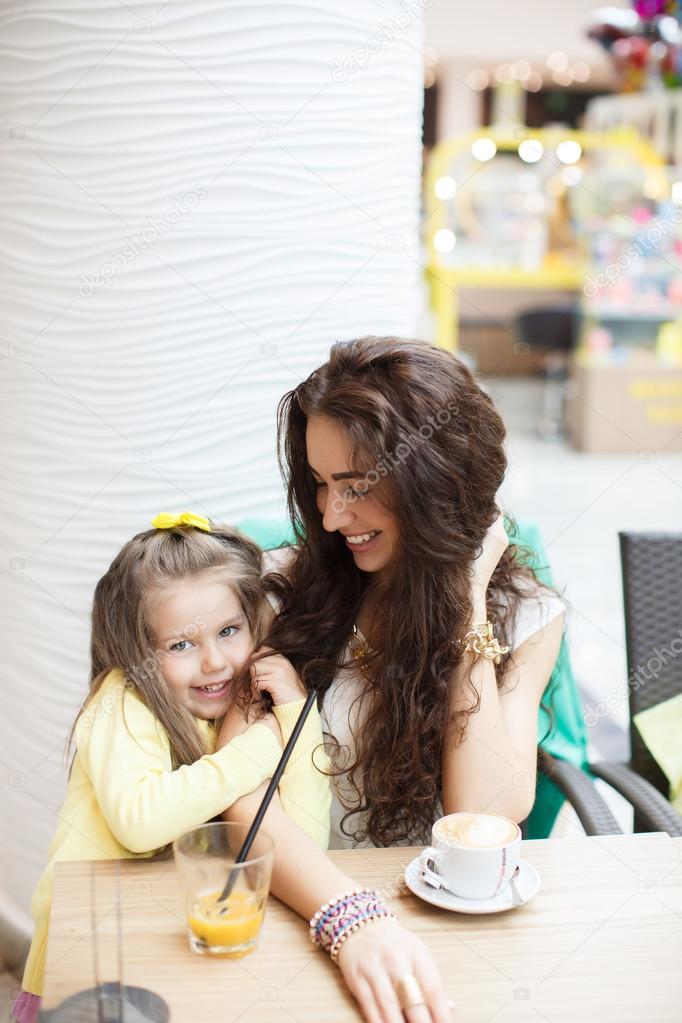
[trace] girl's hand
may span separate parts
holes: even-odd
[[[255,661],[251,669],[252,678],[255,685],[261,692],[265,691],[269,693],[275,706],[297,701],[306,697],[307,693],[297,673],[291,664],[284,656],[274,653],[270,654]],[[256,654],[262,654],[267,652],[270,648],[262,647]]]
[[[454,1017],[438,971],[424,942],[396,921],[386,920],[371,923],[350,936],[343,945],[337,960],[349,989],[357,1000],[368,1023],[404,1023],[405,1018],[411,1023],[451,1023]],[[411,975],[417,979],[427,1003],[401,1011],[396,990],[396,983]]]
[[[488,530],[483,541],[481,554],[474,561],[472,567],[472,593],[475,604],[477,599],[485,596],[491,577],[501,558],[508,546],[509,542],[504,526],[503,515],[500,510],[498,516]]]

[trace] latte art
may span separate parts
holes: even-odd
[[[477,849],[496,848],[513,841],[519,833],[517,825],[503,817],[490,814],[461,812],[449,815],[441,819],[434,828],[434,834],[439,840],[466,848]]]
[[[515,822],[497,814],[469,812],[458,812],[441,818],[434,823],[432,830],[432,844],[421,851],[420,862],[423,879],[435,888],[445,888],[452,894],[464,899],[485,900],[496,897],[509,882],[520,860],[521,848],[521,830]]]

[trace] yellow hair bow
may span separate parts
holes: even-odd
[[[190,526],[207,532],[211,532],[211,526],[208,519],[190,512],[184,512],[178,515],[173,515],[169,513],[160,513],[151,522],[152,527],[159,529],[169,529],[180,526]]]

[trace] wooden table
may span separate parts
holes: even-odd
[[[416,852],[404,848],[334,852],[331,857],[359,882],[378,886],[405,924],[425,939],[440,967],[450,996],[458,1003],[457,1023],[675,1023],[682,1021],[682,840],[656,834],[524,842],[523,855],[541,871],[542,888],[532,901],[519,910],[485,917],[450,913],[422,903],[402,885],[402,870]],[[173,862],[121,861],[124,982],[153,988],[170,1003],[172,1023],[308,1023],[356,1021],[361,1018],[335,967],[309,943],[306,926],[288,909],[272,898],[258,951],[241,960],[212,960],[189,952]],[[47,962],[44,1006],[53,1007],[64,997],[93,983],[90,931],[90,863],[59,863],[56,873]],[[102,980],[116,979],[116,863],[97,862],[97,913]]]

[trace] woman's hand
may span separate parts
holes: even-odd
[[[488,530],[484,538],[480,555],[475,559],[472,565],[472,594],[474,605],[483,597],[484,600],[491,577],[501,558],[508,546],[509,542],[504,526],[503,514],[500,510],[498,515]]]
[[[256,655],[268,654],[254,661],[251,670],[252,679],[254,684],[261,692],[265,691],[269,693],[275,706],[297,701],[307,696],[307,692],[293,666],[284,656],[273,652],[268,653],[269,648],[263,646]]]
[[[453,1018],[439,973],[423,941],[394,920],[373,921],[348,938],[341,949],[337,961],[350,992],[357,1000],[367,1023],[404,1023],[405,1017],[411,1023],[452,1023]],[[358,882],[343,872],[284,812],[278,800],[274,798],[264,817],[263,828],[275,841],[275,850],[271,886],[271,893],[289,906],[306,921],[325,903],[330,902],[336,894],[357,888]],[[412,1008],[403,1016],[398,1005],[394,984],[409,975],[415,975],[428,1005]],[[224,818],[250,824],[265,792],[265,785],[235,802],[226,813]],[[329,972],[335,967],[328,961]]]
[[[445,994],[442,980],[427,948],[423,941],[396,921],[385,920],[373,922],[355,933],[345,941],[337,959],[347,985],[359,1004],[367,1023],[404,1023],[405,1018],[411,1023],[453,1023],[452,1005]],[[416,977],[427,1004],[406,1009],[403,1016],[395,986],[400,980],[410,976]]]

